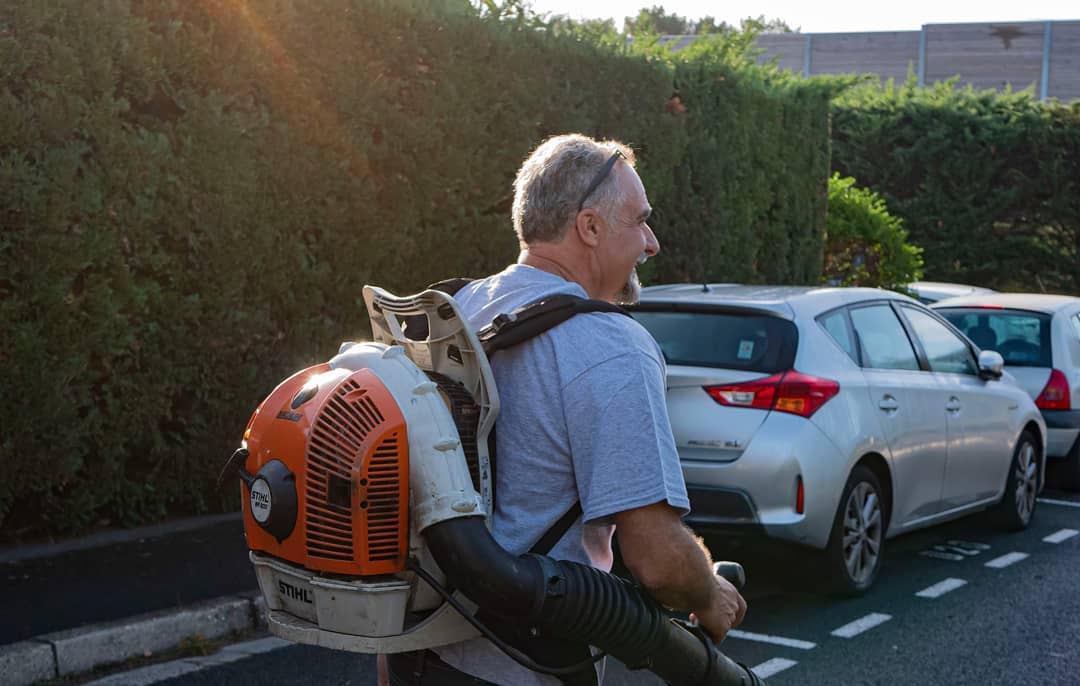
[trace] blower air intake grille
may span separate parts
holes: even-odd
[[[340,561],[355,561],[354,539],[353,468],[364,456],[364,444],[369,435],[383,423],[384,419],[376,405],[355,380],[349,379],[342,383],[328,400],[315,420],[309,437],[305,502],[307,554],[311,557]],[[391,455],[398,438],[395,434],[383,441],[377,453],[392,439],[392,447],[382,455]],[[397,543],[396,537],[391,543],[396,555]]]
[[[367,513],[368,560],[396,560],[399,555],[400,534],[399,517],[401,506],[399,485],[403,477],[401,473],[401,462],[398,458],[399,444],[399,434],[395,432],[382,440],[367,464],[366,476],[367,484],[367,499],[359,504]]]

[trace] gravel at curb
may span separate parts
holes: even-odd
[[[235,633],[265,626],[265,608],[262,597],[255,594],[229,596],[176,609],[145,614],[118,621],[99,624],[38,636],[32,639],[0,647],[0,671],[5,685],[24,686],[38,681],[88,672],[92,669],[177,648],[186,637],[198,636],[206,640],[214,640]]]
[[[186,658],[117,674],[85,684],[84,686],[149,686],[156,683],[201,670],[236,661],[294,644],[282,639],[269,637],[226,646],[219,653],[203,657]]]

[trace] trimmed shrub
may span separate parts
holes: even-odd
[[[829,197],[826,221],[826,243],[823,282],[844,286],[867,286],[896,289],[921,278],[921,249],[907,243],[907,232],[903,229],[901,220],[891,215],[884,203],[877,194],[867,189],[857,187],[853,178],[833,174],[829,181]]]

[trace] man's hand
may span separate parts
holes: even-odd
[[[696,621],[715,643],[719,643],[724,640],[729,630],[740,625],[744,617],[747,607],[745,601],[737,589],[723,577],[715,576],[717,588],[711,603],[706,607],[691,613],[691,621]]]
[[[625,564],[633,576],[655,599],[673,609],[691,611],[707,634],[716,642],[723,640],[729,630],[740,624],[746,611],[746,603],[738,591],[729,581],[713,573],[711,557],[701,541],[683,525],[678,511],[663,502],[617,513],[613,517],[619,544]]]

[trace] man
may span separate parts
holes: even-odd
[[[624,562],[637,581],[665,606],[690,611],[716,642],[741,622],[746,605],[736,588],[712,574],[709,554],[680,520],[690,508],[666,409],[664,360],[657,344],[638,323],[617,313],[582,313],[537,337],[491,357],[501,405],[497,426],[496,504],[493,525],[494,538],[511,553],[524,554],[580,499],[583,515],[550,551],[550,556],[611,570],[613,534],[617,536]],[[636,300],[640,289],[635,267],[657,253],[660,245],[647,223],[651,210],[630,149],[614,141],[599,142],[581,135],[561,135],[545,141],[524,162],[516,177],[513,219],[521,248],[518,262],[498,274],[465,286],[455,297],[463,313],[477,330],[496,317],[548,295],[564,293],[625,304]],[[555,678],[526,670],[485,639],[475,639],[431,650],[417,669],[415,657],[390,656],[391,684],[497,683],[516,686],[558,684]]]

